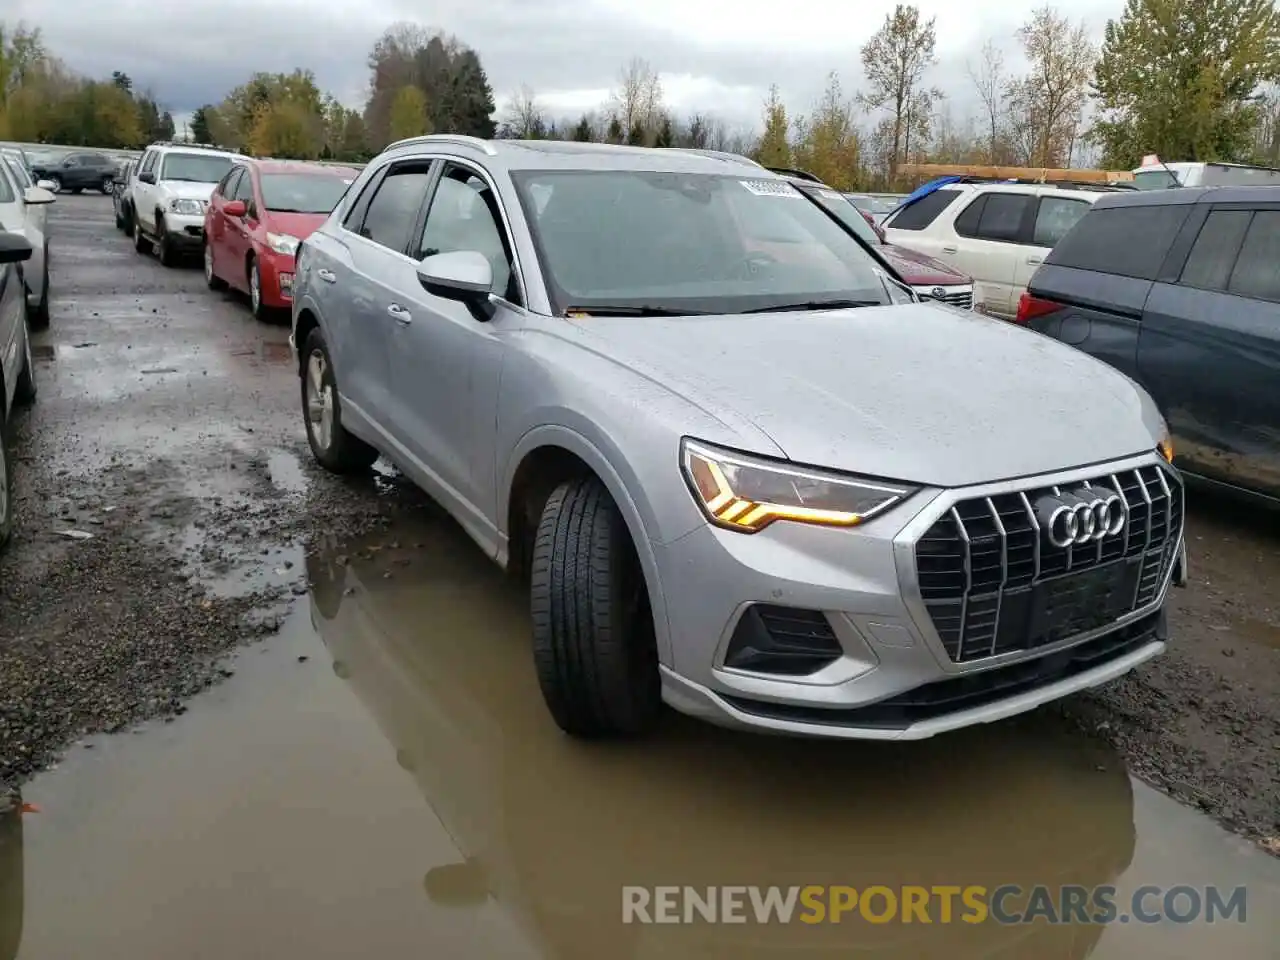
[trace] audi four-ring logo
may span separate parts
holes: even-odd
[[[1100,497],[1094,491],[1086,489],[1076,494],[1070,494],[1051,499],[1043,505],[1040,512],[1045,521],[1046,533],[1050,543],[1059,548],[1096,542],[1122,531],[1127,521],[1127,505],[1116,492]]]

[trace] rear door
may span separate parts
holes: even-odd
[[[1018,299],[1027,288],[1032,277],[1052,249],[1091,208],[1091,199],[1086,196],[1064,196],[1056,194],[1041,194],[1036,200],[1029,242],[1015,261],[1015,274],[1012,295],[1013,306],[1016,311]]]
[[[978,194],[969,204],[958,212],[952,225],[953,239],[942,248],[943,260],[974,279],[974,307],[994,316],[1011,319],[1016,312],[1015,280],[1018,259],[1024,255],[1024,247],[1031,234],[1036,198],[1029,188],[1025,191],[990,191]]]
[[[1156,283],[1147,302],[1137,354],[1140,374],[1170,423],[1179,464],[1192,473],[1280,497],[1280,268],[1280,202],[1263,203],[1202,205],[1203,221],[1175,282]]]
[[[244,174],[243,166],[235,165],[215,188],[210,197],[207,219],[207,232],[206,241],[219,275],[229,272],[227,267],[233,260],[227,240],[230,227],[229,219],[225,212],[225,206],[233,194],[237,183]]]

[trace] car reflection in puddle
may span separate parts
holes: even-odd
[[[811,885],[1091,885],[1111,883],[1129,866],[1135,847],[1131,783],[1120,760],[1103,744],[1066,732],[1053,716],[1035,715],[910,745],[806,741],[727,732],[670,713],[656,737],[639,743],[583,743],[562,736],[542,706],[530,655],[526,598],[451,523],[437,521],[417,531],[337,546],[308,557],[312,623],[332,654],[334,671],[363,701],[466,859],[433,869],[423,878],[426,895],[437,904],[471,905],[492,898],[514,913],[552,957],[727,956],[850,956],[854,950],[914,960],[999,956],[1084,958],[1101,936],[1102,926],[870,923],[850,914],[843,923],[623,925],[623,886]]]

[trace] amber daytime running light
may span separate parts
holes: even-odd
[[[686,480],[708,518],[721,527],[752,534],[779,520],[838,527],[853,527],[890,508],[913,492],[911,488],[864,480],[747,457],[688,439],[682,442],[681,461]]]

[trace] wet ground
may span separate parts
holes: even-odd
[[[207,293],[198,269],[166,271],[111,229],[109,200],[61,197],[54,209],[54,326],[39,338],[40,397],[13,439],[20,456],[18,538],[0,562],[0,780],[17,784],[38,813],[0,812],[0,960],[407,956],[584,958],[821,956],[1082,958],[1273,957],[1280,934],[1280,861],[1268,855],[1278,830],[1279,605],[1266,599],[1280,569],[1280,529],[1237,507],[1193,502],[1190,538],[1193,585],[1174,599],[1172,652],[1108,689],[1005,723],[908,746],[810,743],[730,734],[671,717],[653,742],[588,746],[562,738],[547,718],[534,681],[523,598],[440,512],[388,471],[346,484],[315,473],[307,458],[283,327],[257,324],[235,298]],[[651,926],[621,924],[623,885],[826,884],[1115,884],[1120,902],[1142,884],[1249,886],[1247,923],[1090,926],[804,924]]]

